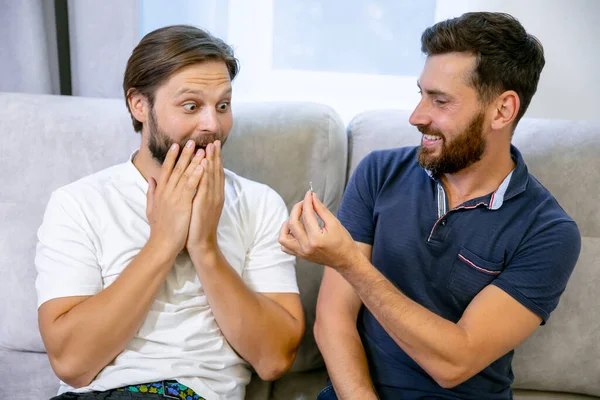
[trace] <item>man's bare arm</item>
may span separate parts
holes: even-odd
[[[159,289],[175,260],[175,256],[170,256],[150,242],[115,281],[108,288],[93,296],[85,296],[58,298],[45,302],[38,310],[39,327],[51,364],[57,376],[63,381],[75,388],[87,386],[101,370],[120,354],[141,326]]]
[[[359,398],[364,399],[378,399],[370,377],[366,355],[359,335],[356,326],[358,314],[362,306],[362,302],[354,290],[342,276],[330,267],[326,267],[321,285],[317,306],[317,316],[314,328],[315,339],[324,358],[329,375],[335,389],[337,396],[340,400]],[[366,257],[370,259],[372,247],[366,244],[357,243]]]
[[[240,276],[229,264],[218,248],[211,251],[202,250],[190,253],[215,318],[226,339],[239,354],[252,365],[262,380],[275,380],[288,370],[291,366],[304,331],[304,317],[299,295],[295,293],[257,293],[248,288]]]
[[[441,317],[408,298],[402,293],[365,259],[361,262],[345,270],[342,274],[355,290],[365,305],[399,346],[438,382],[441,387],[449,388],[459,385],[517,346],[535,331],[542,319],[498,287],[491,285],[482,290],[472,301],[456,324]]]
[[[240,275],[231,267],[221,251],[217,239],[218,226],[224,204],[225,175],[221,154],[221,142],[217,140],[206,147],[206,158],[202,163],[206,170],[194,199],[192,217],[186,246],[201,282],[214,316],[224,336],[236,351],[251,364],[263,380],[275,380],[291,367],[304,331],[304,317],[299,295],[292,293],[256,293],[247,286]],[[260,232],[259,236],[265,235],[270,236],[272,232]]]

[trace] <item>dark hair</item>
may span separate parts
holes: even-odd
[[[142,123],[134,118],[129,107],[128,99],[128,91],[133,88],[135,92],[144,95],[153,106],[156,89],[176,72],[184,67],[194,64],[212,60],[223,61],[226,65],[232,81],[239,71],[238,61],[235,57],[232,48],[220,39],[196,27],[185,25],[176,25],[157,29],[145,35],[133,51],[127,63],[123,81],[123,89],[127,106],[130,113],[135,131],[140,132],[142,128]]]
[[[515,119],[514,127],[526,111],[536,90],[541,72],[545,64],[543,47],[537,38],[527,33],[518,20],[508,14],[487,12],[471,12],[459,17],[440,22],[425,30],[421,36],[422,52],[429,56],[457,52],[472,53],[476,58],[474,69],[468,82],[477,90],[481,102],[488,103],[504,91],[513,90],[518,94],[520,101],[520,108]]]

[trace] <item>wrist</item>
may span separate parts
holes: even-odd
[[[220,255],[220,248],[216,242],[208,242],[204,242],[193,244],[187,244],[186,248],[194,265],[213,265]]]
[[[144,251],[151,253],[153,258],[160,262],[168,263],[175,260],[181,249],[178,249],[166,240],[159,238],[151,236],[148,241],[144,247]]]
[[[355,243],[346,251],[342,252],[345,256],[339,258],[339,262],[335,264],[335,268],[339,271],[348,271],[359,267],[363,260],[367,260],[364,255],[356,245]]]
[[[343,278],[357,290],[357,285],[361,285],[371,272],[376,270],[366,256],[360,252],[352,258],[348,257],[346,263],[343,268],[338,269],[337,272],[341,274]]]

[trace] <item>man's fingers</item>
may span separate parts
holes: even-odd
[[[217,187],[220,192],[223,192],[224,188],[224,173],[222,155],[222,144],[220,140],[216,140],[214,144],[215,144],[215,159],[214,157],[215,163],[216,178]]]
[[[280,242],[283,239],[291,232],[288,225],[288,221],[285,221],[282,225],[280,229],[279,238]]]
[[[204,171],[204,169],[200,164],[204,157],[205,153],[203,149],[198,149],[195,154],[186,170],[181,179],[177,187],[178,188],[186,192],[190,199],[194,194],[197,191],[200,180]]]
[[[202,167],[202,172],[195,195],[193,199],[193,207],[196,208],[201,206],[201,204],[207,205],[206,204],[208,193],[208,181],[210,180],[209,173],[207,169],[208,161],[205,156],[201,161],[199,167]]]
[[[179,157],[179,159],[173,169],[171,174],[167,185],[170,189],[174,189],[178,184],[181,178],[185,172],[193,156],[194,152],[195,142],[192,140],[188,140]]]
[[[298,255],[293,251],[282,245],[281,248],[282,251],[287,254],[294,256]]]
[[[281,250],[286,253],[292,255],[296,255],[300,254],[299,251],[299,246],[295,238],[291,232],[289,226],[289,221],[285,221],[281,226],[278,241],[281,246]]]
[[[209,191],[210,172],[209,163],[206,157],[205,158],[201,160],[200,166],[202,166],[204,170],[204,172],[198,188],[198,194],[201,194],[202,196],[206,196]]]
[[[303,203],[304,204],[303,209],[302,215],[304,223],[306,230],[309,235],[314,235],[320,232],[320,227],[317,219],[314,212],[313,203],[313,193],[309,190],[306,194]]]
[[[206,146],[207,158],[210,162],[211,161],[214,159],[215,147],[214,149],[215,144],[214,141],[213,143],[210,143]]]
[[[214,147],[214,156],[215,160],[221,160],[221,150],[222,144],[220,140],[217,140],[213,143]]]
[[[214,193],[215,187],[216,187],[215,183],[216,178],[215,173],[215,160],[214,156],[215,150],[215,146],[213,142],[207,145],[206,149],[207,157],[206,155],[207,163],[206,170],[208,179],[206,184],[208,185],[207,189],[210,193]]]
[[[324,204],[320,201],[315,193],[311,193],[313,199],[312,204],[314,210],[319,217],[324,223],[326,225],[330,225],[338,219],[332,214]]]
[[[170,148],[166,156],[162,166],[160,175],[158,183],[161,187],[165,187],[170,177],[176,160],[179,153],[179,145],[175,142]]]
[[[191,175],[188,182],[187,186],[188,192],[192,201],[197,192],[199,188],[199,184],[201,180],[205,173],[205,168],[201,165],[197,165]]]
[[[300,202],[294,205],[290,213],[290,217],[288,223],[289,228],[292,234],[301,245],[307,245],[308,241],[307,235],[303,224],[300,220],[301,216],[302,216],[303,202]]]

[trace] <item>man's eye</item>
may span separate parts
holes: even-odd
[[[446,102],[448,101],[442,100],[434,100],[434,104],[439,105],[437,106],[442,106],[448,103]]]
[[[227,102],[225,102],[218,105],[219,112],[220,111],[226,111],[229,107],[229,103]]]
[[[194,103],[188,103],[183,105],[183,107],[188,111],[195,111],[197,107],[198,106]]]

